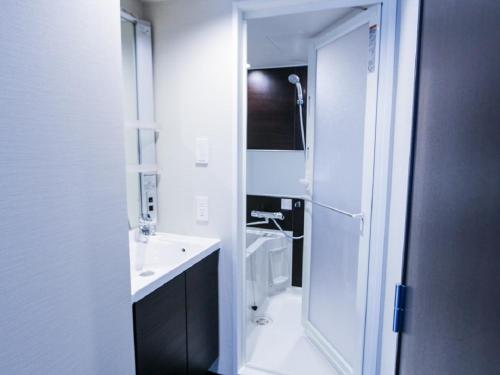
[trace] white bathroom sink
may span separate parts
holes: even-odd
[[[150,236],[147,244],[142,244],[135,241],[135,233],[131,231],[129,237],[131,276],[131,288],[132,302],[136,302],[152,292],[167,282],[183,272],[196,263],[216,250],[220,247],[220,240],[211,238],[194,237],[167,233],[157,233],[153,236]]]

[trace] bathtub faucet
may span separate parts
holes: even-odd
[[[263,219],[265,219],[262,221],[247,223],[247,226],[264,224],[268,224],[270,219],[274,221],[275,220],[284,220],[284,215],[280,212],[272,212],[258,211],[255,210],[251,211],[251,217]]]
[[[252,210],[251,213],[251,217],[259,218],[264,220],[256,222],[247,223],[247,226],[257,225],[264,224],[269,224],[270,220],[271,220],[275,227],[289,239],[292,240],[296,240],[303,239],[305,235],[294,236],[287,233],[280,225],[276,220],[284,220],[284,215],[280,212],[269,212]]]
[[[280,212],[272,212],[258,211],[255,210],[251,211],[251,216],[256,218],[271,219],[284,220],[284,215]]]

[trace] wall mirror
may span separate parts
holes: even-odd
[[[128,219],[130,228],[137,227],[141,218],[157,224],[157,192],[158,170],[156,163],[156,142],[159,131],[158,127],[154,120],[151,26],[148,22],[139,20],[126,12],[122,12],[121,27],[124,118],[125,147],[127,170],[126,182]]]

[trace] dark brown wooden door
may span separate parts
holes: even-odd
[[[496,0],[423,0],[423,4],[413,171],[405,277],[408,288],[407,314],[400,344],[399,375],[500,375],[500,59],[500,2]]]

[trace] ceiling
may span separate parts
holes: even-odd
[[[344,17],[351,12],[353,12],[353,8],[343,8],[339,9],[335,9],[304,13],[248,20],[248,62],[252,68],[303,65],[307,64],[308,47],[309,39]]]

